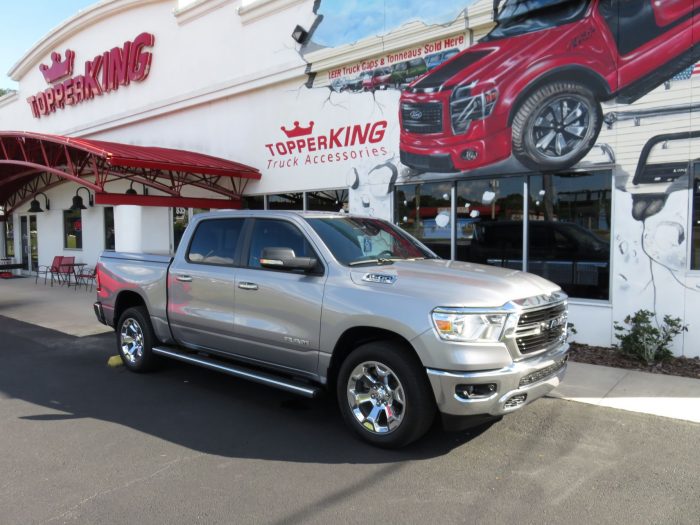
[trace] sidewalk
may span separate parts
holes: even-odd
[[[36,285],[35,278],[31,277],[11,279],[0,279],[0,315],[80,337],[113,331],[112,329],[99,323],[96,318],[92,306],[95,300],[95,291],[90,292],[83,287],[77,290],[73,287],[44,285],[41,277]]]
[[[550,396],[573,401],[684,420],[700,423],[700,379],[695,379],[664,375],[580,363],[570,362],[564,381]],[[18,279],[0,280],[0,315],[48,328],[79,337],[109,332],[110,328],[99,323],[94,316],[92,305],[95,299],[95,293],[80,289],[43,285],[42,279],[35,285],[33,277]]]
[[[550,396],[578,402],[684,420],[700,423],[700,379],[696,379],[629,370],[574,362],[569,361],[567,373],[561,385],[549,394]]]

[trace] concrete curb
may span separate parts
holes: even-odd
[[[574,362],[569,362],[567,373],[561,385],[549,394],[550,396],[568,400],[624,410],[649,414],[700,423],[700,379],[696,379],[629,370]]]

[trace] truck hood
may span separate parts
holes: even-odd
[[[397,261],[392,264],[356,267],[351,270],[351,278],[355,284],[370,287],[382,291],[426,301],[434,307],[499,307],[510,301],[555,292],[561,288],[557,285],[538,276],[520,271],[464,262],[438,259]]]
[[[548,56],[542,50],[555,46],[561,46],[560,35],[552,31],[537,31],[516,36],[494,40],[483,41],[463,51],[448,61],[433,69],[410,85],[407,91],[415,93],[428,93],[452,88],[458,84],[476,81],[497,84],[499,79],[508,73],[512,74],[513,70],[519,68],[521,63],[531,63],[534,57]]]

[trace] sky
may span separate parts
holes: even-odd
[[[53,29],[82,9],[96,3],[98,0],[0,0],[0,8],[2,12],[2,29],[0,33],[0,88],[16,89],[17,85],[6,75],[10,68],[37,42]]]
[[[325,17],[314,33],[312,41],[321,45],[331,47],[355,42],[367,37],[385,34],[412,20],[420,20],[428,24],[438,24],[452,22],[462,11],[476,0],[321,0],[319,12]]]

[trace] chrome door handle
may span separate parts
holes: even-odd
[[[237,285],[240,289],[249,290],[258,290],[258,286],[256,283],[246,282],[241,282]]]
[[[177,275],[175,279],[181,282],[190,282],[192,281],[192,277],[188,275]]]

